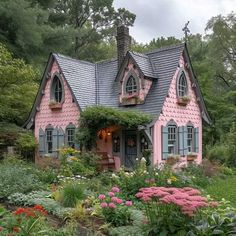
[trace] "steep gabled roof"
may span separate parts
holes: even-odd
[[[139,104],[135,106],[119,106],[119,85],[120,81],[115,79],[119,73],[117,59],[96,63],[96,64],[74,59],[58,54],[52,54],[50,58],[41,83],[37,97],[28,120],[25,126],[35,117],[36,109],[41,99],[41,92],[45,85],[46,81],[46,76],[53,58],[57,61],[63,75],[80,109],[83,110],[88,106],[97,105],[101,105],[113,107],[121,109],[137,109],[141,111],[149,113],[156,120],[160,115],[165,99],[168,94],[170,84],[176,71],[181,55],[184,55],[190,65],[191,78],[196,85],[195,91],[200,100],[200,105],[203,119],[209,124],[211,121],[206,108],[196,77],[193,72],[186,45],[182,44],[163,48],[144,54],[132,52],[127,52],[126,59],[132,57],[135,62],[143,74],[143,75],[153,79],[152,85],[146,97],[144,104]]]
[[[96,94],[95,71],[95,64],[79,60],[73,59],[69,57],[59,54],[53,54],[54,57],[58,63],[59,66],[76,99],[81,109],[83,110],[88,106],[95,105],[96,103]]]

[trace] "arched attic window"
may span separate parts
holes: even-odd
[[[184,72],[185,71],[182,71],[178,79],[177,86],[177,91],[178,97],[184,97],[188,95],[188,88],[186,76]]]
[[[125,90],[127,94],[132,95],[132,94],[137,93],[138,90],[138,86],[135,78],[131,75],[127,80]]]
[[[51,100],[56,102],[57,103],[62,103],[64,99],[64,89],[62,80],[60,75],[58,74],[60,73],[56,73],[53,78],[53,80],[51,86],[51,97],[50,95]]]

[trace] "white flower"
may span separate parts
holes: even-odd
[[[159,175],[157,171],[155,174],[157,177]]]
[[[146,160],[143,156],[141,159],[141,162],[145,162],[146,164]]]
[[[167,179],[167,183],[170,184],[172,183],[171,179]]]
[[[114,172],[112,175],[112,178],[119,178],[119,176],[117,176]]]

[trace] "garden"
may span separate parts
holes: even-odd
[[[236,199],[235,195],[236,187],[236,174],[234,170],[224,166],[213,164],[209,160],[204,160],[201,166],[191,165],[184,169],[175,170],[169,165],[154,167],[149,166],[145,159],[137,159],[134,170],[128,172],[122,168],[117,172],[105,171],[99,171],[98,161],[100,157],[92,153],[86,152],[81,152],[71,148],[62,148],[60,152],[61,163],[59,168],[54,168],[49,166],[45,169],[40,169],[29,163],[24,161],[18,156],[6,156],[0,163],[0,235],[59,235],[109,235],[113,236],[144,235],[187,235],[191,236],[198,235],[236,235]]]

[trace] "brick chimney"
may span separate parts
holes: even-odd
[[[129,34],[129,28],[123,25],[117,27],[117,34],[116,38],[117,42],[117,47],[118,65],[118,69],[119,69],[127,52],[130,48],[131,42],[131,38]]]

